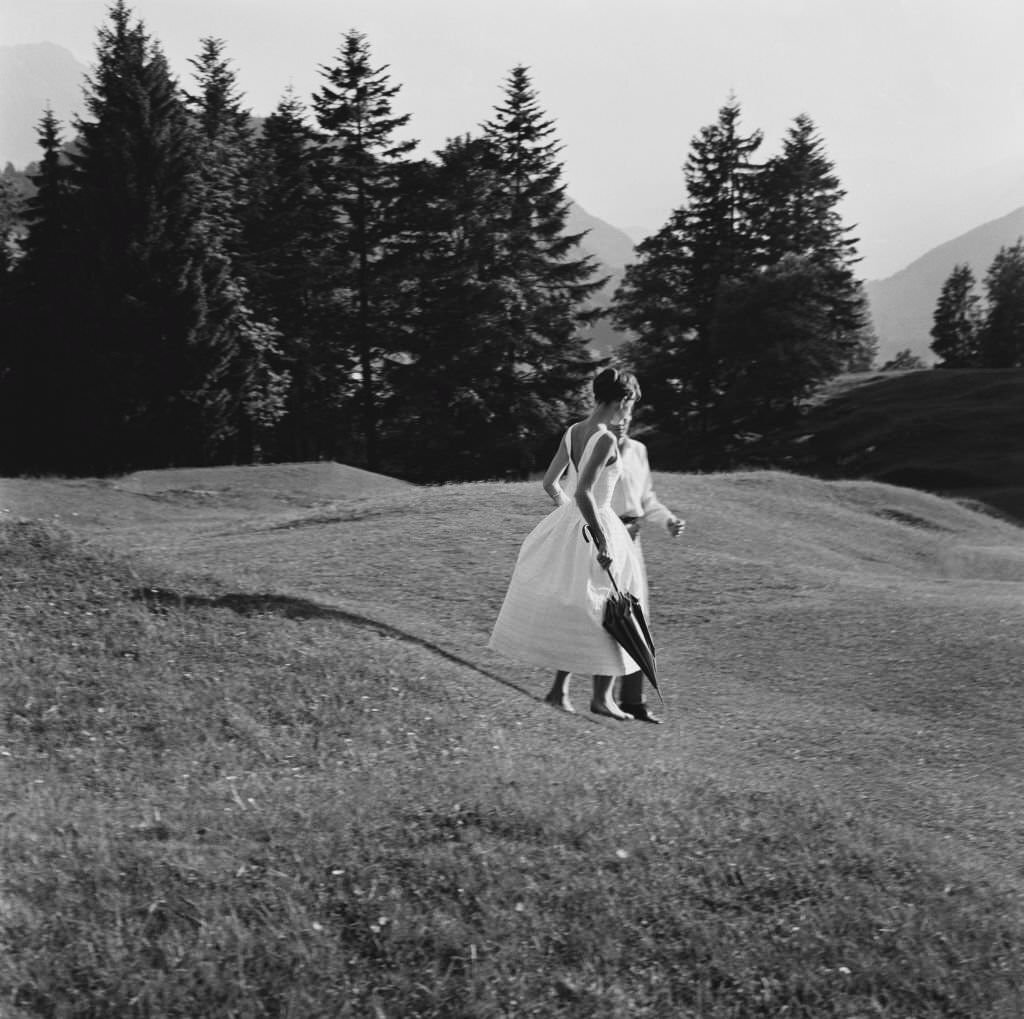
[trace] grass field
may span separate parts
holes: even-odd
[[[801,422],[787,433],[767,439],[763,457],[774,464],[789,463],[818,476],[867,478],[975,500],[1024,524],[1024,447],[1019,438],[1024,432],[1024,370],[935,370],[863,373],[842,376],[820,390]]]
[[[819,481],[776,472],[657,476],[660,495],[689,520],[684,538],[645,537],[667,714],[662,727],[559,714],[539,703],[550,676],[498,658],[484,647],[521,539],[547,507],[538,484],[481,484],[419,489],[332,464],[142,474],[114,481],[0,480],[0,789],[5,817],[0,839],[0,1016],[862,1017],[1016,1019],[1024,1013],[1024,746],[1024,530],[950,500],[876,483]]]

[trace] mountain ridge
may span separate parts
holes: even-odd
[[[37,126],[47,108],[51,109],[59,122],[66,127],[75,117],[85,112],[83,86],[88,70],[67,48],[48,42],[0,46],[0,164],[10,163],[21,169],[38,158]],[[70,140],[65,130],[65,141]]]
[[[928,362],[935,360],[930,350],[930,334],[935,306],[943,284],[956,264],[969,264],[979,285],[992,260],[1001,247],[1015,243],[1024,233],[1024,205],[1002,216],[988,221],[930,249],[902,269],[886,278],[866,282],[865,287],[869,300],[873,324],[879,341],[879,361],[883,363],[901,350],[908,349]]]

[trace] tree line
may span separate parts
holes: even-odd
[[[523,65],[502,82],[501,100],[478,131],[453,138],[429,158],[418,157],[388,69],[375,64],[365,35],[347,32],[308,106],[290,90],[259,125],[245,107],[223,40],[203,38],[186,88],[177,83],[159,46],[123,0],[115,0],[100,31],[83,115],[68,136],[49,110],[39,121],[40,156],[26,197],[5,184],[0,195],[0,423],[10,438],[0,452],[3,473],[103,474],[143,468],[272,460],[334,459],[423,481],[481,478],[529,471],[546,461],[554,436],[586,406],[588,381],[600,363],[585,342],[585,327],[606,311],[593,303],[606,278],[567,227],[569,203],[555,130]],[[746,437],[791,415],[808,391],[838,372],[869,365],[874,353],[853,239],[837,208],[844,194],[812,120],[797,116],[779,155],[757,162],[761,133],[742,134],[739,104],[732,99],[691,143],[684,203],[641,245],[607,313],[629,338],[617,355],[642,376],[645,425],[661,438],[667,466],[719,466],[741,455]]]
[[[943,285],[934,310],[930,349],[939,359],[938,368],[977,368],[1004,369],[1024,367],[1024,237],[1014,244],[1002,246],[989,265],[983,281],[984,295],[978,293],[978,283],[970,266],[964,262],[955,265]]]

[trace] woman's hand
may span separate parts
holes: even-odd
[[[610,555],[605,547],[600,547],[597,552],[597,559],[600,566],[605,569],[608,569],[611,565],[613,561],[613,557]]]

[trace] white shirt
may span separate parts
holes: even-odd
[[[627,437],[618,447],[622,470],[620,479],[612,495],[612,508],[620,516],[643,518],[666,526],[676,517],[657,497],[654,490],[646,446],[641,442]]]

